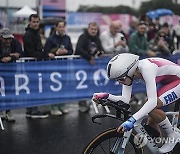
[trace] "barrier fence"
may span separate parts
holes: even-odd
[[[96,59],[96,64],[93,66],[89,64],[86,60],[82,59],[77,56],[67,56],[65,57],[58,57],[54,60],[50,60],[38,61],[33,58],[22,58],[16,62],[12,63],[0,63],[0,110],[14,109],[51,104],[71,102],[72,101],[84,99],[90,99],[94,92],[108,92],[114,94],[120,94],[122,87],[114,81],[107,78],[106,71],[106,66],[110,58],[106,57]],[[141,83],[135,83],[133,86],[133,93],[145,92],[145,86]],[[180,54],[176,54],[169,57],[164,58],[169,59],[174,62],[180,64]]]

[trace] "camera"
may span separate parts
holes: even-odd
[[[125,38],[123,34],[121,32],[120,34],[120,40],[125,41]]]
[[[121,38],[122,41],[125,41],[125,37],[123,35]]]
[[[66,46],[62,45],[61,44],[60,49],[64,49],[65,47]]]

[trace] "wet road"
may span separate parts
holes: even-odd
[[[29,119],[25,117],[25,109],[13,110],[12,112],[16,120],[16,123],[10,123],[3,120],[3,122],[5,129],[4,131],[0,130],[0,154],[80,154],[85,145],[90,141],[90,139],[101,131],[105,129],[110,127],[117,126],[117,122],[109,119],[104,120],[102,125],[93,124],[91,120],[91,116],[95,113],[93,109],[88,113],[79,113],[77,104],[69,104],[66,106],[70,109],[70,113],[62,116],[54,116],[50,115],[49,118],[43,119]],[[48,112],[48,107],[42,107],[41,110],[42,111]]]
[[[12,111],[16,120],[15,124],[4,121],[3,122],[5,129],[4,131],[0,130],[0,154],[80,154],[87,143],[97,134],[103,130],[112,127],[117,127],[119,123],[117,121],[110,119],[101,119],[102,125],[93,124],[91,121],[91,117],[94,113],[93,109],[88,113],[80,113],[78,110],[78,104],[68,104],[67,106],[71,113],[61,116],[51,116],[46,119],[27,119],[25,116],[25,109],[15,110]],[[40,107],[41,111],[49,112],[48,107]]]

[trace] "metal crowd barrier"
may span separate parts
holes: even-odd
[[[56,57],[52,59],[48,59],[46,60],[50,60],[63,59],[72,59],[81,58],[81,56],[77,55],[65,55],[61,56],[54,56]],[[32,61],[36,61],[37,59],[38,58],[30,57],[22,57],[17,60],[15,61],[17,62],[21,62]],[[43,58],[42,61],[44,61]]]

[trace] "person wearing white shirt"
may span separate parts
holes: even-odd
[[[100,38],[105,54],[116,55],[120,53],[124,53],[129,51],[128,47],[126,43],[126,40],[123,34],[121,33],[120,33],[122,25],[120,20],[115,20],[117,21],[112,21],[112,22],[108,30],[101,33]]]

